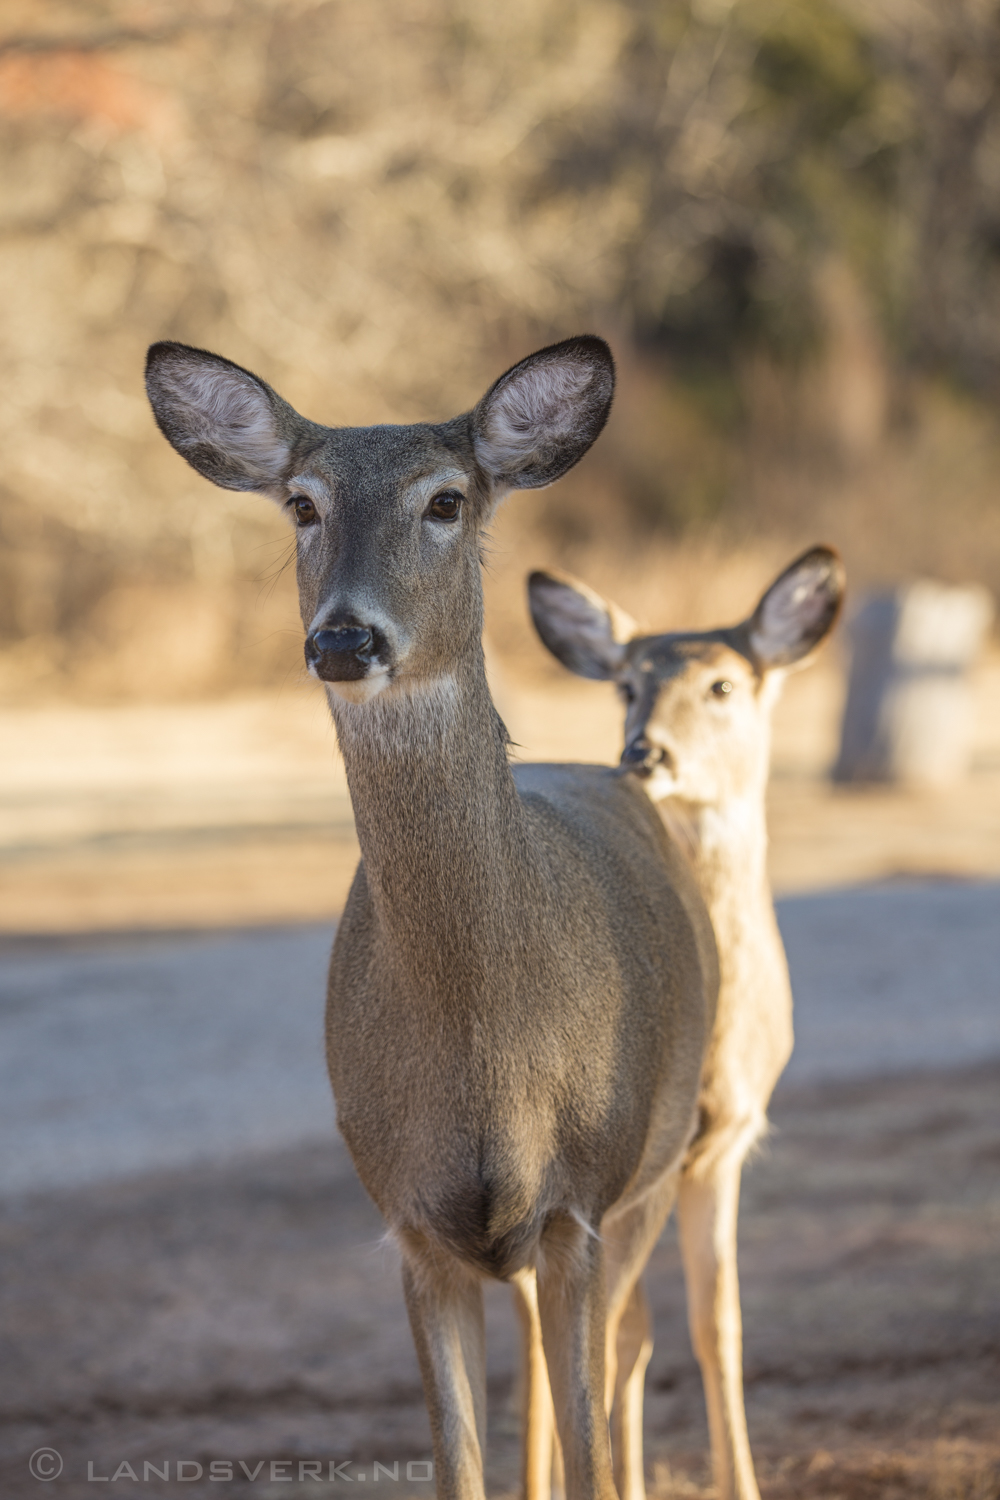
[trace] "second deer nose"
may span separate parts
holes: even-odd
[[[648,776],[659,765],[668,759],[665,749],[653,746],[643,735],[627,744],[621,755],[621,765],[641,776]]]

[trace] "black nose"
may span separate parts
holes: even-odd
[[[652,746],[645,736],[640,736],[627,744],[623,751],[620,763],[623,768],[643,777],[648,777],[656,767],[667,759],[666,753],[663,749]]]
[[[366,627],[344,627],[337,629],[323,629],[317,632],[313,638],[316,649],[320,654],[333,653],[359,653],[365,651],[372,643],[372,630]]]
[[[377,650],[376,633],[372,628],[353,624],[325,627],[308,636],[305,643],[306,662],[321,679],[328,681],[358,680],[366,676]]]

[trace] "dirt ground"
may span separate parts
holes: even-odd
[[[331,1143],[6,1202],[0,1226],[4,1274],[0,1326],[0,1497],[91,1497],[102,1482],[151,1495],[277,1497],[377,1481],[393,1494],[427,1495],[428,1429],[393,1256],[340,1145]],[[774,1134],[746,1177],[740,1228],[748,1413],[764,1500],[998,1500],[1000,1491],[1000,1064],[976,1069],[784,1089],[773,1108]],[[31,708],[0,721],[0,931],[14,948],[28,936],[324,920],[338,912],[357,856],[348,798],[323,701],[303,688],[214,705]],[[772,873],[778,892],[806,891],[900,875],[966,877],[1000,873],[1000,668],[994,659],[983,675],[974,768],[964,785],[938,794],[832,789],[821,776],[832,755],[843,683],[833,663],[793,679],[777,720],[771,795]],[[648,1271],[657,1335],[646,1404],[648,1477],[655,1496],[711,1496],[700,1380],[686,1333],[682,1282],[673,1231],[668,1229]],[[620,716],[607,689],[555,677],[514,691],[499,679],[495,693],[524,758],[617,758]],[[490,1494],[511,1495],[518,1484],[514,1322],[502,1287],[490,1294]],[[29,1457],[43,1447],[57,1451],[63,1470],[48,1484],[30,1476]]]
[[[229,1169],[205,1168],[22,1201],[2,1221],[5,1280],[0,1388],[4,1422],[0,1492],[11,1500],[42,1494],[79,1500],[127,1464],[142,1494],[274,1496],[325,1493],[399,1463],[400,1482],[378,1475],[391,1494],[427,1494],[418,1478],[430,1441],[393,1253],[380,1243],[381,1226],[342,1150],[332,1144],[254,1158]],[[774,1133],[744,1181],[741,1259],[749,1423],[765,1498],[996,1500],[1000,1484],[1000,1064],[978,1070],[784,1091],[773,1111]],[[646,1455],[656,1495],[710,1495],[700,1380],[687,1337],[678,1251],[670,1229],[649,1265],[648,1282],[657,1328],[648,1386]],[[514,1321],[504,1288],[489,1295],[490,1379],[489,1490],[507,1495],[517,1486]],[[59,1479],[44,1487],[28,1475],[28,1457],[42,1446],[56,1449],[65,1464]],[[343,1465],[333,1484],[297,1479],[299,1462]],[[232,1483],[209,1481],[211,1462],[233,1465]],[[143,1480],[143,1465],[168,1463],[170,1478]],[[134,1493],[127,1468],[118,1482]]]

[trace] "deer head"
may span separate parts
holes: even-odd
[[[654,799],[673,796],[695,804],[716,804],[761,788],[767,773],[770,719],[778,688],[788,670],[803,665],[833,628],[842,602],[845,576],[838,554],[830,547],[815,546],[798,558],[768,587],[750,616],[737,625],[709,631],[644,635],[621,610],[578,582],[556,574],[535,571],[529,578],[529,600],[533,621],[545,645],[569,670],[588,678],[614,681],[622,698],[626,714],[622,768],[645,779]]]
[[[147,389],[159,427],[174,447],[198,472],[223,488],[261,492],[281,506],[296,526],[298,582],[307,667],[340,698],[359,704],[397,685],[429,683],[447,674],[482,632],[479,536],[505,491],[542,488],[557,479],[583,456],[605,424],[614,388],[614,366],[608,346],[598,338],[583,336],[538,351],[503,374],[470,412],[440,424],[333,429],[303,418],[256,375],[214,354],[175,343],[155,343],[147,356]]]

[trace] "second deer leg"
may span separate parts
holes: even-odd
[[[652,1350],[651,1320],[640,1277],[672,1207],[677,1192],[677,1173],[673,1170],[637,1202],[602,1225],[606,1246],[608,1305],[606,1400],[610,1416],[615,1480],[621,1500],[645,1500],[643,1445],[643,1409],[645,1373]]]
[[[408,1253],[404,1245],[403,1285],[431,1423],[438,1500],[485,1500],[483,1465],[486,1411],[485,1338],[482,1286],[478,1279],[450,1257],[443,1261],[432,1254]]]
[[[617,1370],[611,1420],[612,1445],[616,1486],[621,1500],[645,1500],[643,1433],[644,1392],[645,1374],[653,1348],[651,1317],[641,1279],[635,1283],[619,1325],[617,1340]]]
[[[742,1327],[737,1268],[737,1218],[742,1160],[723,1159],[711,1167],[705,1177],[684,1177],[679,1195],[679,1224],[692,1342],[702,1371],[709,1424],[715,1482],[720,1500],[759,1500],[746,1423],[742,1370]]]
[[[606,1316],[602,1246],[598,1238],[567,1217],[549,1225],[537,1271],[539,1312],[556,1420],[563,1457],[566,1500],[617,1500],[612,1473],[609,1436],[604,1397]]]

